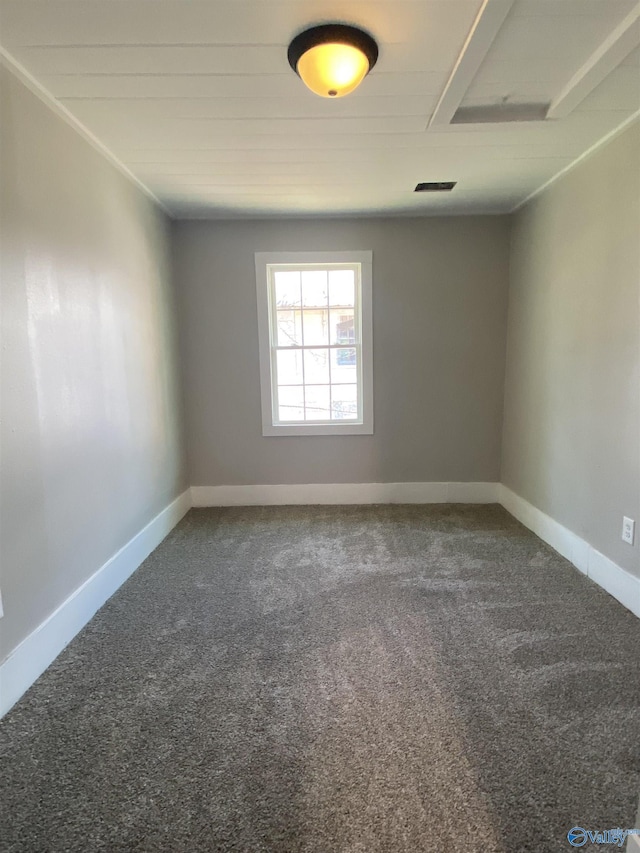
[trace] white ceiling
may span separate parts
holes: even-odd
[[[421,214],[508,212],[640,109],[640,24],[637,0],[299,0],[0,0],[0,40],[8,61],[17,63],[90,131],[177,217],[403,213]],[[340,20],[367,28],[380,44],[379,62],[357,92],[334,102],[313,96],[289,68],[285,51],[291,38],[308,25]],[[453,193],[438,195],[412,193],[417,182],[457,180]],[[518,107],[542,113],[536,121],[515,121]],[[543,119],[549,104],[555,111],[565,117]]]

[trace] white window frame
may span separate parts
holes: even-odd
[[[305,436],[354,435],[373,434],[373,360],[372,337],[372,251],[338,251],[334,252],[255,252],[262,412],[262,436]],[[347,265],[360,265],[360,286],[356,295],[356,323],[360,322],[360,351],[358,385],[360,418],[354,421],[344,422],[278,423],[276,405],[274,356],[275,350],[272,340],[273,323],[269,295],[271,283],[269,268],[280,266],[312,265],[326,268]]]

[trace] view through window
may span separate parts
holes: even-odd
[[[359,271],[358,267],[323,268],[307,265],[297,269],[270,267],[272,338],[275,371],[274,406],[278,422],[357,421],[359,417],[360,336],[359,331]]]

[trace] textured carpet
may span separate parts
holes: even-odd
[[[4,851],[242,851],[307,851],[315,853],[463,853],[547,853],[570,850],[566,832],[575,825],[599,829],[634,826],[640,786],[640,622],[498,506],[294,507],[193,510],[0,724],[3,765],[0,778],[0,848]]]

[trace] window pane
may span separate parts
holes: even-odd
[[[276,313],[277,341],[277,346],[302,346],[302,323],[300,311],[284,310],[278,310]]]
[[[301,303],[300,273],[297,269],[296,271],[278,271],[274,273],[276,307],[300,307]]]
[[[302,283],[302,302],[304,307],[328,307],[328,295],[327,270],[308,270],[301,273]]]
[[[331,416],[330,397],[330,391],[329,386],[312,386],[307,385],[305,388],[305,412],[306,420],[329,420]]]
[[[329,286],[330,304],[333,306],[355,306],[355,275],[353,270],[331,270],[329,273]]]
[[[297,387],[278,387],[278,415],[280,421],[304,421],[304,391],[302,386]]]
[[[277,381],[278,385],[301,385],[303,382],[303,361],[302,350],[279,350],[276,355],[277,361]]]
[[[341,308],[339,309],[332,309],[330,313],[330,320],[331,344],[344,344],[348,345],[356,343],[355,330],[355,326],[354,309]]]
[[[332,394],[332,418],[338,420],[354,420],[357,416],[357,385],[342,385],[332,386],[331,390]]]
[[[331,384],[348,383],[353,383],[357,381],[357,360],[355,348],[335,349],[331,351]]]
[[[309,349],[304,351],[305,384],[329,384],[329,349]]]
[[[303,312],[304,338],[304,346],[329,345],[329,324],[328,311],[319,309],[305,309]]]

